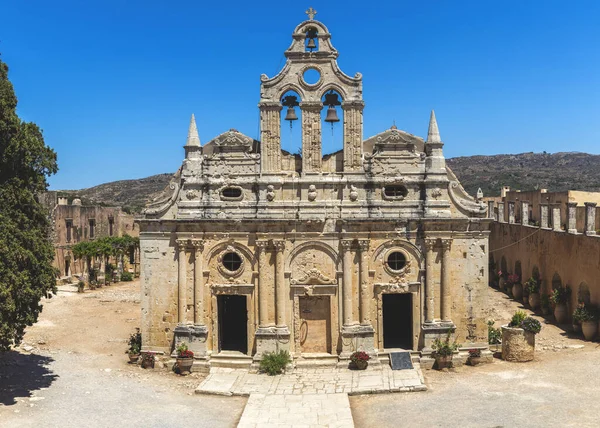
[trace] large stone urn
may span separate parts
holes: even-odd
[[[531,309],[535,310],[539,308],[541,304],[541,298],[539,292],[534,292],[536,293],[530,293],[528,299]]]
[[[523,296],[523,288],[522,284],[518,283],[514,283],[512,287],[512,294],[514,299],[517,300],[521,300]]]
[[[557,303],[554,310],[554,315],[555,319],[558,324],[564,324],[567,322],[568,318],[568,314],[567,307],[566,303]]]
[[[581,329],[586,340],[591,341],[596,337],[598,330],[598,322],[594,320],[595,321],[583,321],[581,324]]]
[[[534,360],[535,340],[535,334],[521,328],[502,326],[502,359],[513,362],[525,362]]]

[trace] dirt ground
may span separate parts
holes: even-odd
[[[202,375],[178,376],[165,369],[145,370],[127,363],[127,338],[140,325],[139,282],[111,286],[77,295],[68,286],[46,302],[39,322],[28,329],[23,344],[16,350],[0,356],[0,427],[115,427],[119,426],[176,427],[193,425],[200,427],[235,427],[240,417],[247,399],[235,397],[199,396],[192,393],[202,380]],[[467,366],[440,372],[431,370],[423,372],[429,391],[417,393],[360,396],[349,398],[356,427],[387,426],[453,427],[572,426],[597,426],[595,407],[600,398],[600,369],[598,344],[584,341],[570,333],[570,325],[562,329],[538,317],[544,326],[537,338],[536,361],[528,363],[508,363],[497,359],[491,364],[475,367]],[[490,316],[498,326],[505,324],[520,305],[498,291],[490,290]]]
[[[54,426],[71,427],[92,426],[125,426],[176,427],[187,426],[193,419],[195,426],[218,427],[235,427],[247,399],[230,397],[196,396],[193,391],[202,380],[202,375],[179,376],[165,369],[145,370],[135,365],[130,365],[126,354],[128,337],[140,324],[139,281],[100,288],[80,294],[73,292],[69,286],[61,286],[58,295],[46,300],[38,323],[28,328],[23,343],[18,350],[0,356],[0,427]]]

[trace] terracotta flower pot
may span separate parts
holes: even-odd
[[[176,360],[177,365],[179,369],[180,373],[189,372],[191,373],[191,369],[193,364],[193,358],[179,358],[179,356]]]
[[[368,365],[368,361],[362,360],[356,360],[354,363],[355,366],[357,370],[364,370],[366,369]]]
[[[519,283],[517,283],[513,285],[512,290],[512,294],[514,299],[517,300],[521,300],[523,296],[523,286]]]
[[[558,303],[555,308],[554,311],[554,316],[558,324],[564,324],[567,322],[568,318],[567,305],[564,303]]]
[[[139,358],[140,354],[131,354],[130,352],[129,357],[130,364],[131,363],[137,363],[137,362]]]
[[[591,341],[596,337],[598,330],[598,322],[596,321],[584,321],[581,325],[581,329],[586,340]]]
[[[439,370],[452,367],[452,355],[443,356],[441,355],[437,355],[435,356],[436,368]]]
[[[471,366],[475,366],[480,364],[481,362],[481,357],[469,357],[468,361]]]
[[[515,362],[526,362],[534,359],[535,343],[535,334],[520,328],[515,328],[506,326],[502,326],[502,359]]]
[[[539,293],[531,293],[528,298],[530,307],[534,310],[538,309],[540,307],[541,303],[541,298]]]

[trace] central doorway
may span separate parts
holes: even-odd
[[[246,355],[248,348],[247,331],[247,315],[246,296],[230,295],[217,296],[218,312],[219,344],[219,351],[238,351]]]
[[[391,348],[412,349],[413,345],[412,340],[412,293],[404,293],[402,294],[382,294],[383,318],[383,342],[384,348],[390,349]]]
[[[313,296],[309,297],[299,297],[300,324],[299,328],[300,332],[300,345],[302,353],[330,353],[331,345],[331,333],[330,300],[328,296]]]

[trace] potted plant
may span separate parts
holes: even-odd
[[[141,333],[138,327],[136,333],[131,335],[128,341],[129,347],[127,352],[129,356],[130,363],[137,363],[140,355],[142,343]]]
[[[490,346],[490,349],[495,349],[493,350],[498,351],[498,347],[501,343],[502,337],[502,333],[500,328],[494,327],[496,321],[492,320],[488,320],[487,324],[488,326],[488,344],[494,346]]]
[[[177,353],[176,362],[180,374],[183,374],[185,372],[191,372],[192,364],[193,366],[193,361],[194,353],[190,350],[185,342],[182,342],[176,349]]]
[[[141,367],[145,369],[148,368],[154,368],[155,361],[155,357],[154,352],[148,351],[142,353]]]
[[[540,284],[538,280],[532,276],[527,280],[525,284],[525,288],[528,293],[528,302],[531,308],[535,310],[539,308],[541,304],[541,299],[539,291],[540,291]]]
[[[502,328],[502,358],[507,361],[524,362],[533,360],[535,348],[535,336],[541,329],[541,325],[539,321],[532,317],[528,317],[526,313],[522,311],[517,311],[513,316],[510,323]]]
[[[433,354],[436,364],[437,369],[440,370],[444,368],[448,368],[452,366],[452,359],[453,355],[458,349],[460,345],[455,342],[451,343],[450,340],[452,331],[448,331],[445,339],[443,340],[436,338],[432,346],[433,350]]]
[[[573,319],[577,318],[580,324],[580,327],[586,340],[590,341],[594,339],[598,331],[598,314],[596,309],[588,306],[582,303],[578,307],[573,314]]]
[[[560,286],[554,289],[550,297],[551,302],[555,305],[554,314],[557,323],[562,324],[566,323],[568,319],[567,307],[567,303],[571,293],[571,288],[567,285],[566,287]]]
[[[520,284],[520,279],[518,275],[514,274],[510,274],[508,280],[509,284],[513,285],[512,286],[512,293],[514,300],[518,300],[522,299],[523,293],[523,287],[521,283]]]
[[[541,310],[543,315],[545,316],[549,315],[552,311],[551,302],[549,297],[547,294],[543,294],[542,296],[541,294]]]
[[[586,309],[583,302],[579,302],[577,307],[573,312],[572,316],[572,320],[573,332],[577,334],[581,333],[582,329],[581,325],[582,319],[586,317]]]
[[[350,360],[351,362],[357,370],[364,370],[367,368],[370,357],[366,352],[362,351],[354,351],[350,356]]]
[[[481,363],[481,350],[479,349],[470,349],[468,352],[469,356],[468,357],[468,363],[473,366],[475,366]]]

